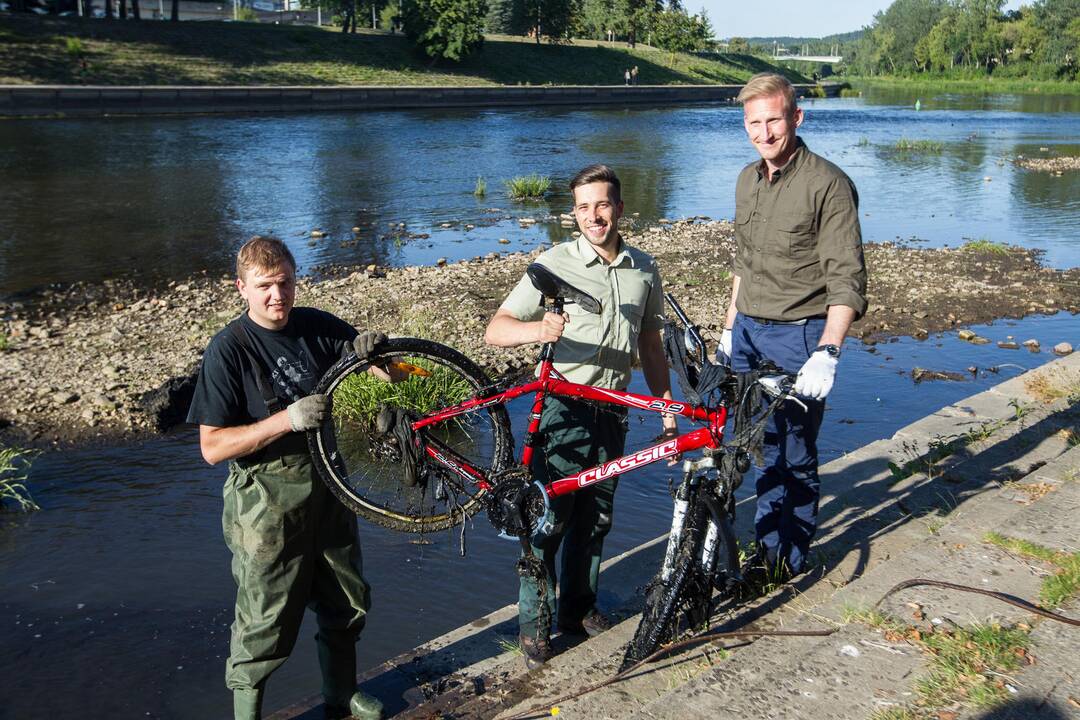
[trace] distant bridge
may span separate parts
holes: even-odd
[[[775,55],[771,58],[778,61],[783,60],[788,60],[808,62],[819,63],[841,63],[844,57],[839,55],[827,56],[795,55]]]

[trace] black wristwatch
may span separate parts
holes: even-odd
[[[816,347],[814,352],[822,351],[826,352],[832,358],[839,359],[841,352],[840,347],[834,344],[824,344]]]

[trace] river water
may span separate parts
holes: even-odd
[[[523,231],[513,218],[565,211],[569,196],[559,190],[543,205],[520,206],[505,199],[499,182],[515,174],[546,172],[561,185],[586,161],[609,161],[624,178],[627,208],[646,222],[691,215],[732,216],[734,175],[751,157],[735,107],[710,106],[666,109],[473,111],[0,123],[0,295],[47,284],[136,273],[147,282],[227,268],[237,243],[252,233],[273,230],[289,240],[305,269],[336,262],[412,263],[532,246],[562,231],[555,222]],[[208,718],[227,716],[230,702],[221,680],[234,592],[219,526],[223,470],[202,464],[193,430],[180,429],[166,437],[134,446],[42,454],[33,467],[31,483],[42,512],[0,518],[0,719],[46,716]],[[920,113],[911,109],[914,95],[810,102],[803,134],[809,145],[847,169],[860,191],[866,239],[915,238],[930,245],[954,245],[975,237],[1040,248],[1054,267],[1077,265],[1080,176],[1057,177],[1017,170],[1007,160],[1017,154],[1078,154],[1080,98],[924,96]],[[467,534],[469,555],[458,558],[458,535],[440,534],[428,545],[362,523],[365,567],[375,603],[360,645],[361,667],[370,666],[515,599],[514,546],[497,538],[480,516]],[[824,461],[884,436],[925,414],[1046,361],[1050,356],[963,343],[950,333],[919,342],[904,338],[874,351],[849,343],[822,434]],[[662,533],[670,520],[666,469],[656,467],[623,480],[608,556]],[[292,657],[270,682],[268,710],[318,691],[318,672],[308,623]],[[976,328],[991,340],[1036,337],[1044,346],[1080,340],[1080,320],[1062,313]],[[913,384],[908,372],[915,366],[963,372],[969,365],[995,369],[967,382]],[[887,148],[900,137],[942,140],[942,154],[902,155]],[[631,445],[640,445],[655,433],[654,420],[631,419]],[[430,238],[380,238],[392,221]],[[333,238],[313,245],[299,234],[320,226]],[[489,195],[480,201],[470,194],[478,174],[488,179]],[[340,247],[353,226],[361,226],[360,243]]]

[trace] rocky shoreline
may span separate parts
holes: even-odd
[[[112,442],[150,437],[183,420],[202,351],[213,334],[244,309],[230,277],[205,274],[149,290],[123,280],[45,290],[26,302],[0,302],[0,442],[44,446],[73,443]],[[871,309],[850,333],[868,343],[903,335],[925,338],[931,333],[1002,318],[1061,311],[1080,312],[1080,267],[1062,271],[1041,266],[1035,251],[1012,248],[1005,252],[921,248],[886,243],[866,245]],[[486,322],[537,251],[490,255],[428,267],[378,268],[336,268],[331,277],[302,279],[297,303],[324,308],[359,327],[430,338],[454,346],[496,375],[526,368],[535,358],[536,348],[500,349],[483,345]],[[666,285],[693,318],[715,338],[728,299],[734,238],[731,223],[694,218],[624,232],[629,242],[657,257]]]
[[[1080,157],[1072,156],[1068,156],[1045,158],[1030,158],[1019,156],[1015,161],[1018,166],[1035,171],[1050,173],[1057,176],[1061,176],[1066,171],[1080,171]]]

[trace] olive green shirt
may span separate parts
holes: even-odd
[[[858,213],[858,194],[852,182],[842,170],[809,150],[799,138],[797,149],[787,164],[768,177],[764,159],[746,166],[739,175],[736,188],[736,241],[735,273],[740,279],[736,308],[745,315],[773,320],[790,321],[826,314],[829,305],[851,306],[859,318],[867,311],[866,274]]]
[[[577,241],[558,245],[541,254],[536,261],[548,268],[565,281],[597,299],[601,305],[600,315],[587,313],[578,304],[567,304],[564,309],[570,318],[554,351],[554,367],[570,381],[612,389],[624,389],[630,382],[632,366],[636,360],[640,333],[647,330],[660,330],[663,325],[662,285],[658,269],[652,257],[622,242],[619,253],[610,265],[603,261],[586,238],[580,237]],[[541,295],[526,275],[520,280],[500,307],[521,321],[535,321],[542,318]]]

